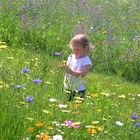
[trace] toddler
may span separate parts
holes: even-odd
[[[70,54],[65,65],[63,66],[66,71],[66,73],[64,79],[64,88],[70,93],[69,100],[70,102],[74,98],[76,93],[78,93],[81,98],[84,98],[85,96],[85,90],[86,90],[84,77],[86,76],[89,70],[92,65],[92,63],[88,56],[87,57],[87,52],[91,50],[92,49],[92,45],[91,45],[87,36],[88,35],[83,34],[79,34],[72,38],[72,39],[69,44],[69,45],[72,50],[72,54]]]

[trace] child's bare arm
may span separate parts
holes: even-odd
[[[82,76],[80,77],[85,77],[86,76],[88,72],[90,67],[92,67],[90,65],[86,65],[80,70],[82,71],[77,72],[73,71],[68,67],[66,68],[66,72],[77,77]]]

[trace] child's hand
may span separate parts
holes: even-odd
[[[61,62],[61,64],[59,66],[64,69],[66,69],[68,66],[66,61],[65,61]]]
[[[69,67],[66,61],[63,61],[63,64],[60,66],[69,74],[73,73],[72,72],[72,71]]]

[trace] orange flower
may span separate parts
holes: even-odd
[[[97,132],[95,129],[91,128],[90,127],[87,131],[88,134],[96,134]]]
[[[102,43],[99,41],[97,41],[96,44],[99,45]]]
[[[33,127],[29,127],[28,129],[27,127],[28,132],[31,133],[35,130],[34,129]]]
[[[42,133],[36,136],[39,140],[47,140],[51,137],[46,134]]]
[[[40,122],[39,122],[35,124],[35,126],[39,126],[40,127],[44,126],[44,123]]]

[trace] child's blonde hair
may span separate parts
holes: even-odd
[[[82,48],[87,48],[91,51],[93,47],[92,46],[92,45],[89,40],[88,36],[84,34],[79,34],[75,36],[71,39],[71,40],[69,44],[70,48],[73,48],[71,47],[75,45],[77,46],[84,47]]]

